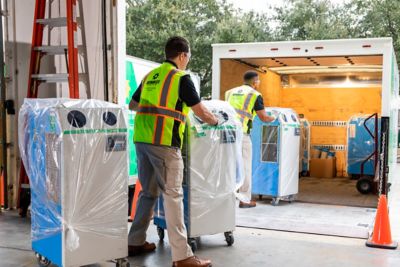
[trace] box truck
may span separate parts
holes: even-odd
[[[378,115],[381,123],[378,141],[379,162],[375,171],[380,178],[377,188],[388,194],[392,225],[400,225],[400,189],[400,172],[396,164],[399,97],[399,74],[392,38],[371,38],[369,39],[351,39],[308,41],[297,41],[221,44],[213,44],[213,62],[212,93],[213,99],[223,99],[226,91],[243,83],[242,74],[248,70],[258,71],[261,83],[259,90],[263,96],[265,106],[291,108],[309,120],[311,125],[311,148],[326,148],[336,153],[337,177],[347,177],[347,143],[348,121],[355,115]],[[394,230],[394,236],[400,237],[400,231]]]

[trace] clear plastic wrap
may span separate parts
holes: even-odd
[[[236,191],[243,183],[243,167],[241,154],[243,134],[241,124],[237,117],[235,110],[226,102],[217,100],[203,101],[206,107],[219,118],[219,126],[211,126],[205,123],[191,111],[188,115],[188,121],[186,134],[182,151],[185,169],[183,186],[184,192],[184,206],[185,222],[190,237],[195,237],[231,231],[235,230],[235,207]],[[161,228],[166,228],[162,198],[161,196],[155,209],[154,223]]]
[[[30,180],[31,195],[32,239],[33,250],[45,256],[59,266],[80,265],[127,256],[127,229],[126,216],[128,208],[128,174],[127,131],[123,108],[113,104],[97,100],[45,99],[25,99],[19,114],[19,146],[23,162]]]
[[[226,102],[217,100],[203,101],[206,107],[219,118],[218,126],[214,127],[204,123],[195,116],[193,112],[189,113],[190,124],[189,129],[189,145],[188,143],[189,155],[188,164],[190,172],[188,181],[190,190],[190,232],[191,236],[198,236],[204,234],[212,234],[234,229],[235,217],[235,192],[242,184],[244,179],[241,153],[242,141],[243,136],[240,122],[237,118],[235,110]]]
[[[257,116],[254,121],[251,136],[253,149],[252,170],[252,194],[267,195],[278,198],[285,197],[291,197],[298,193],[299,165],[300,135],[300,123],[297,115],[292,109],[276,108],[273,107],[265,109],[268,114],[275,114],[275,121],[268,123],[264,123]]]
[[[362,114],[352,115],[348,123],[347,130],[347,174],[355,176],[361,175],[361,166],[364,161],[364,175],[375,176],[374,165],[374,159],[373,155],[368,161],[367,158],[375,151],[375,143],[374,138],[369,134],[368,129],[372,135],[375,135],[375,117],[368,119],[369,115]],[[378,145],[380,138],[380,120],[378,117]],[[379,150],[379,144],[378,147]]]
[[[303,174],[301,175],[305,175],[309,172],[310,152],[311,147],[310,145],[311,136],[310,138],[311,131],[310,130],[310,124],[307,119],[301,117],[300,122],[300,130],[301,132],[300,137],[299,168],[299,172]]]

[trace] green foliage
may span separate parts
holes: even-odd
[[[191,43],[192,57],[189,68],[200,75],[201,79],[202,96],[208,96],[211,91],[212,43],[231,42],[246,42],[270,40],[267,19],[263,16],[252,13],[239,14],[229,5],[224,2],[213,0],[132,0],[128,2],[127,17],[127,54],[158,62],[165,60],[163,50],[165,42],[170,36],[179,35],[188,39]]]
[[[359,15],[356,19],[353,20],[355,31],[354,37],[392,37],[394,46],[396,52],[398,65],[400,62],[400,31],[399,33],[400,25],[400,0],[354,0],[344,7],[346,9]]]
[[[278,40],[314,40],[331,39],[348,38],[350,34],[349,29],[340,6],[334,6],[329,0],[322,0],[318,1],[314,0],[285,0],[285,5],[279,8],[276,8],[276,14],[274,18],[278,26],[276,30],[275,37]]]
[[[271,10],[273,15],[251,13],[242,13],[235,9],[224,0],[127,0],[127,54],[162,63],[164,59],[164,43],[170,36],[179,35],[185,37],[191,42],[192,56],[189,68],[201,76],[201,96],[208,96],[211,91],[212,43],[254,42],[280,40],[310,40],[348,38],[381,37],[389,36],[393,38],[396,52],[400,63],[400,40],[399,36],[400,18],[400,5],[399,0],[353,0],[343,5],[334,5],[328,0],[285,0],[284,6]],[[269,25],[274,25],[272,29]]]

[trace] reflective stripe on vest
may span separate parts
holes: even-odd
[[[243,110],[237,109],[234,110],[242,117],[245,117],[251,120],[253,119],[253,114],[251,114]]]
[[[172,78],[178,71],[177,69],[172,69],[168,74],[165,80],[161,91],[161,95],[159,105],[161,106],[165,106],[167,103],[168,94],[171,86],[171,82]]]
[[[250,93],[251,94],[248,94],[243,105],[242,111],[246,112],[249,106],[250,101],[251,99],[254,94]]]
[[[180,121],[181,122],[185,123],[187,117],[180,112],[175,110],[171,110],[165,107],[144,106],[140,106],[138,109],[137,114],[150,114],[164,116],[173,118]]]

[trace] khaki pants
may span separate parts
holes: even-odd
[[[243,184],[240,188],[239,190],[239,194],[237,196],[239,200],[243,202],[248,203],[251,201],[251,195],[252,197],[251,191],[252,185],[251,180],[252,182],[252,144],[250,136],[248,134],[244,134],[243,136],[242,147],[243,169],[244,167],[244,180]]]
[[[185,259],[192,256],[193,252],[187,242],[187,231],[184,223],[183,204],[183,191],[182,187],[183,175],[183,162],[180,149],[176,148],[151,145],[149,144],[135,143],[138,163],[138,176],[142,187],[142,191],[139,196],[135,218],[130,229],[128,239],[129,245],[139,246],[145,243],[146,239],[146,232],[150,223],[154,207],[161,189],[163,196],[168,237],[172,252],[172,260],[177,261]]]

